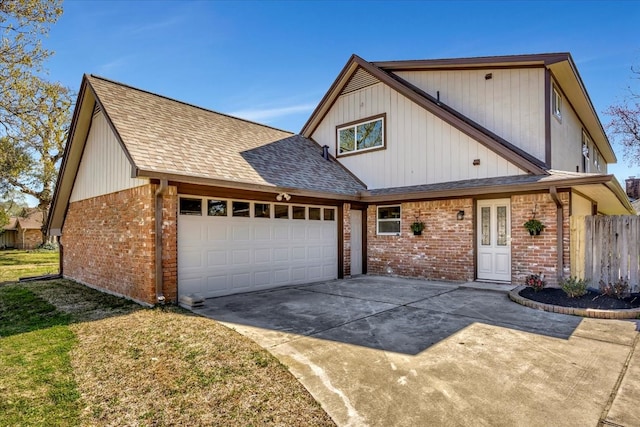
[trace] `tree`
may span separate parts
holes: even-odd
[[[627,158],[627,163],[630,165],[634,163],[640,165],[640,94],[633,88],[629,85],[627,97],[620,103],[611,106],[604,112],[612,117],[607,129],[611,137],[619,140],[623,147],[624,153]],[[640,70],[636,69],[632,67],[633,80],[640,80]]]
[[[24,98],[30,98],[33,94],[32,77],[34,73],[42,71],[42,62],[53,53],[42,47],[41,38],[47,36],[49,29],[49,25],[56,22],[62,12],[61,0],[1,0],[0,6],[0,123],[6,130],[14,124],[17,117],[21,114],[28,111],[29,106],[23,102]]]

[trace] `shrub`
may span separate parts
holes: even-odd
[[[536,292],[540,291],[541,290],[546,286],[546,282],[544,279],[544,275],[542,274],[539,275],[535,274],[529,274],[525,279],[525,286],[531,287]]]
[[[587,289],[588,281],[574,277],[569,277],[571,278],[561,280],[560,285],[561,289],[566,293],[568,297],[573,298],[579,297],[584,295],[587,293]]]
[[[54,251],[59,249],[57,243],[53,243],[48,242],[41,244],[38,248],[39,250],[43,250]]]
[[[628,281],[626,278],[619,278],[613,283],[608,283],[608,284],[601,280],[599,284],[600,292],[604,295],[617,298],[622,299],[630,295],[630,289]]]

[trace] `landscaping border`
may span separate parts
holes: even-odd
[[[527,286],[522,285],[517,287],[509,292],[509,297],[512,301],[531,308],[543,310],[549,312],[592,318],[607,319],[635,319],[640,318],[640,308],[613,310],[594,309],[584,308],[566,307],[542,303],[523,297],[518,293]]]

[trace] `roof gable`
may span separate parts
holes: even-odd
[[[547,172],[544,163],[501,138],[467,117],[440,102],[418,88],[393,73],[385,71],[353,54],[348,62],[301,131],[302,136],[310,137],[321,122],[339,96],[352,87],[362,88],[362,82],[370,84],[382,82],[403,95],[418,105],[479,142],[525,171],[536,174],[543,174]],[[354,81],[360,83],[354,86]]]

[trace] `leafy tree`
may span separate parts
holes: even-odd
[[[605,112],[612,117],[610,122],[607,127],[610,135],[620,141],[623,147],[626,158],[629,165],[635,164],[640,165],[640,94],[633,87],[629,86],[627,95],[621,103],[610,106]],[[632,67],[633,80],[640,80],[640,70]]]
[[[47,209],[52,199],[58,164],[62,156],[69,126],[72,102],[71,91],[57,83],[53,83],[38,79],[34,79],[37,81],[32,98],[23,100],[23,104],[28,106],[29,110],[17,117],[9,133],[0,139],[0,186],[0,190],[16,189],[25,194],[35,197],[38,201],[38,207],[43,210]]]
[[[61,0],[0,0],[0,123],[7,131],[15,122],[16,118],[25,112],[29,112],[29,105],[23,101],[32,97],[35,91],[33,84],[33,73],[42,71],[42,62],[53,53],[42,47],[41,39],[47,35],[51,24],[55,23],[62,13]]]

